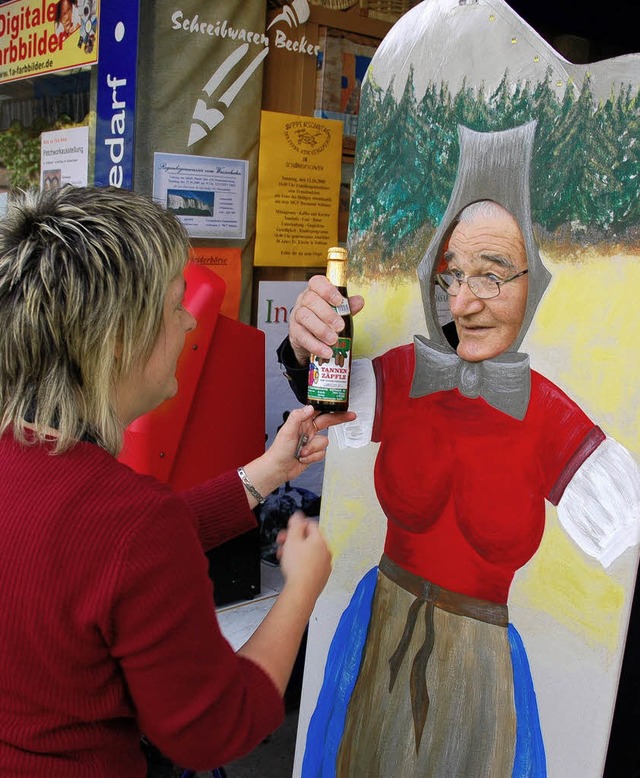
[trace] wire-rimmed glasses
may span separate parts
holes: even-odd
[[[528,273],[528,269],[526,269],[504,280],[496,280],[487,275],[477,276],[469,276],[466,278],[460,278],[451,273],[440,273],[436,274],[436,280],[440,287],[450,296],[455,296],[459,293],[462,283],[467,283],[473,294],[480,299],[489,299],[497,297],[500,293],[501,286],[517,279]]]

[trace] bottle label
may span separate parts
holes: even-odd
[[[343,297],[341,302],[338,306],[334,306],[334,308],[338,314],[342,316],[346,316],[350,315],[350,310],[349,303],[347,298]]]
[[[309,366],[308,391],[308,398],[310,402],[317,401],[342,403],[348,399],[349,378],[352,338],[340,337],[333,348],[333,355],[329,360],[312,354]]]

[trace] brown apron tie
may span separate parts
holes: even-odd
[[[395,583],[416,596],[408,611],[404,629],[398,645],[389,660],[389,693],[393,690],[399,672],[411,642],[420,610],[424,607],[425,637],[413,659],[410,672],[410,697],[414,726],[416,753],[418,753],[429,709],[429,695],[426,683],[426,668],[433,649],[435,639],[433,610],[436,606],[449,612],[504,627],[508,626],[508,610],[506,605],[482,600],[444,589],[403,569],[384,554],[379,565],[379,571]]]

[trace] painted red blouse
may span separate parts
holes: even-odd
[[[373,360],[377,384],[377,402],[372,440],[381,442],[375,465],[375,490],[388,521],[385,550],[389,557],[409,571],[453,591],[504,604],[514,575],[535,553],[542,537],[545,520],[545,498],[556,505],[573,474],[606,436],[569,397],[541,374],[531,371],[531,395],[527,412],[522,422],[488,405],[482,398],[468,399],[456,389],[413,399],[409,397],[414,367],[414,345],[402,345]]]

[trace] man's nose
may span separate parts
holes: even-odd
[[[468,283],[461,283],[458,294],[449,298],[451,312],[454,317],[462,316],[472,314],[481,311],[484,306],[484,301],[477,297],[470,289]]]

